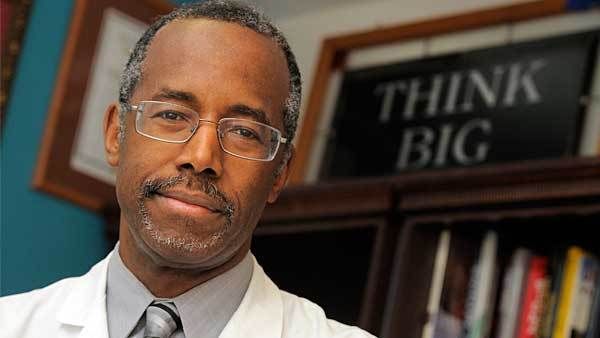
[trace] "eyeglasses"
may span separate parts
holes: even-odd
[[[220,145],[223,151],[234,156],[246,159],[260,161],[269,161],[273,160],[281,143],[285,144],[288,140],[282,136],[279,130],[263,123],[245,119],[235,118],[223,118],[216,122],[200,118],[197,112],[184,106],[171,103],[155,101],[142,101],[137,105],[131,105],[132,111],[136,112],[135,128],[138,133],[149,138],[170,143],[186,143],[199,128],[200,123],[215,124]]]

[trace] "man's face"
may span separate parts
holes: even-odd
[[[272,162],[253,161],[232,156],[222,151],[214,124],[201,123],[194,135],[186,144],[167,143],[147,138],[135,132],[134,113],[127,114],[125,141],[118,146],[117,154],[109,158],[110,163],[117,166],[117,195],[121,209],[121,236],[127,236],[136,250],[160,265],[175,267],[208,269],[222,264],[249,243],[253,231],[267,201],[274,201],[284,183],[287,170],[277,178],[274,173],[282,158],[282,149]],[[270,125],[283,131],[282,112],[288,92],[289,77],[285,58],[278,46],[269,39],[251,30],[235,24],[203,19],[192,19],[169,23],[158,32],[149,48],[142,70],[142,78],[135,91],[131,103],[135,105],[144,100],[170,102],[188,107],[199,113],[200,118],[216,122],[225,117],[245,118],[263,122],[243,111],[251,110],[263,112]]]

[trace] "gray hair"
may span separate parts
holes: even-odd
[[[286,59],[289,73],[289,90],[283,111],[284,136],[289,140],[284,149],[284,159],[276,172],[277,176],[291,155],[291,141],[296,133],[301,97],[301,76],[295,58],[287,41],[281,32],[267,17],[251,6],[228,0],[210,0],[202,2],[184,5],[168,14],[161,17],[148,28],[136,44],[131,54],[120,79],[119,100],[120,110],[119,114],[120,128],[119,136],[121,141],[124,137],[126,113],[130,110],[130,101],[134,91],[142,77],[142,66],[145,60],[148,48],[156,34],[160,29],[169,23],[176,20],[203,18],[213,20],[235,23],[239,25],[250,29],[269,38],[277,44],[283,52]]]

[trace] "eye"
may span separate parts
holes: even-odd
[[[252,139],[258,139],[258,136],[256,132],[251,129],[239,126],[229,130],[230,133],[233,133],[245,138]]]
[[[151,117],[153,118],[160,118],[164,120],[171,121],[183,121],[187,120],[185,114],[182,113],[177,111],[171,110],[166,110],[158,112]]]

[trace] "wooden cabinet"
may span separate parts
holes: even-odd
[[[426,308],[438,236],[442,229],[482,235],[486,230],[495,230],[499,238],[501,259],[517,246],[526,246],[546,253],[574,244],[600,256],[600,158],[525,162],[516,164],[411,174],[393,177],[332,182],[286,189],[276,204],[268,207],[255,234],[253,250],[264,268],[279,286],[319,303],[331,317],[360,326],[383,337],[421,338],[421,330],[427,319]]]
[[[357,324],[374,332],[378,331],[383,315],[396,241],[400,228],[392,226],[392,216],[395,203],[392,185],[385,181],[367,181],[299,187],[286,190],[276,204],[268,207],[255,233],[252,250],[265,270],[280,287],[316,302],[324,308],[328,315],[344,322]]]

